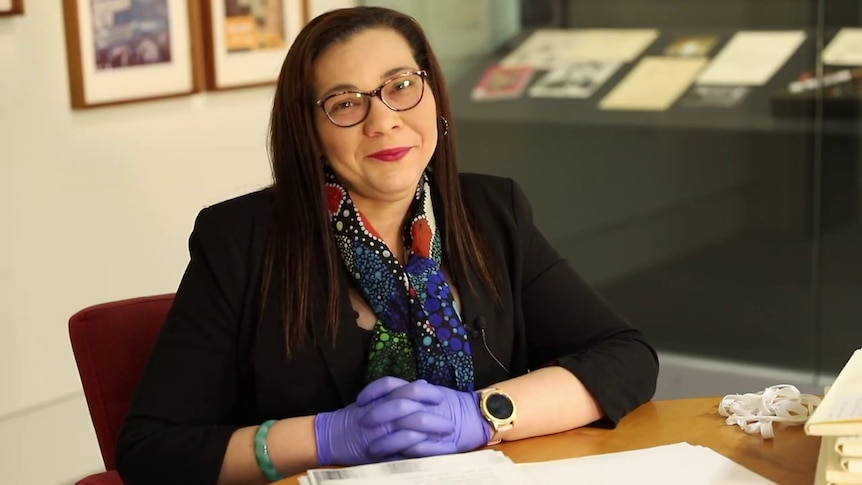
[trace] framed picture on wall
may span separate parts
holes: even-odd
[[[0,0],[0,16],[13,15],[19,15],[24,13],[24,0]]]
[[[193,0],[63,0],[68,66],[72,106],[77,109],[190,94],[199,90],[198,65],[195,61],[199,23],[199,12]]]
[[[218,90],[271,84],[277,80],[281,65],[290,46],[299,31],[306,23],[308,8],[308,0],[201,0],[203,26],[206,88],[212,90]]]

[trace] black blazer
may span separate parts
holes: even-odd
[[[285,357],[285,337],[277,301],[268,302],[259,327],[261,274],[266,235],[271,223],[272,191],[266,188],[201,210],[189,240],[190,260],[163,328],[124,423],[117,448],[118,469],[127,485],[158,483],[216,483],[230,434],[240,427],[258,424],[266,420],[310,415],[343,407],[354,401],[363,384],[367,340],[356,322],[346,288],[343,292],[339,334],[334,345],[323,337]],[[501,306],[486,294],[471,294],[463,284],[459,286],[463,320],[470,329],[477,389],[549,364],[558,364],[574,373],[598,401],[606,416],[599,425],[613,426],[625,414],[653,397],[658,371],[658,356],[640,333],[604,303],[551,246],[534,225],[530,205],[517,184],[510,179],[466,173],[460,177],[465,201],[491,247],[492,258],[503,276]],[[484,340],[476,325],[485,321]]]

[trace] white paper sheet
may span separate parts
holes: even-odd
[[[542,29],[535,32],[500,63],[505,66],[526,65],[539,69],[548,70],[575,61],[594,60],[628,62],[634,61],[658,38],[659,32],[654,29]]]
[[[804,42],[806,35],[803,31],[741,31],[734,36],[699,77],[697,84],[762,86],[766,84],[773,76],[790,58]]]
[[[552,70],[547,73],[530,87],[528,94],[532,97],[567,98],[588,98],[619,70],[622,65],[620,61],[572,61],[572,62]]]
[[[499,63],[504,66],[528,66],[540,69],[550,69],[557,65],[566,61],[565,52],[568,41],[568,31],[559,29],[542,29],[535,32]]]
[[[567,51],[569,58],[575,60],[613,60],[625,62],[632,62],[644,52],[659,36],[658,30],[654,29],[585,29],[574,32],[572,41],[569,45]]]
[[[520,471],[514,463],[504,464],[487,464],[483,466],[440,468],[432,471],[414,472],[385,476],[358,478],[351,478],[334,481],[318,482],[318,485],[437,485],[441,484],[452,485],[523,485],[528,483],[527,478],[520,475]]]
[[[839,32],[829,43],[823,52],[823,62],[827,65],[852,66],[862,66],[862,28],[843,28]]]
[[[434,485],[441,483],[456,485],[505,485],[574,483],[574,476],[577,483],[635,483],[639,485],[768,485],[772,482],[708,448],[684,443],[674,444],[623,452],[544,462],[515,464],[499,451],[488,450],[459,454],[327,470],[310,470],[308,476],[299,477],[301,485]]]
[[[738,464],[711,449],[686,443],[667,445],[637,450],[546,462],[523,464],[518,465],[527,483],[584,483],[657,485],[758,485],[774,483]]]
[[[853,473],[862,475],[862,458],[842,457],[840,459],[840,463],[842,470],[847,471]]]
[[[862,349],[856,349],[843,367],[821,402],[805,423],[805,432],[810,435],[821,436],[862,436]]]
[[[825,436],[821,438],[821,443],[815,475],[815,483],[837,484],[847,485],[856,484],[862,484],[862,473],[856,473],[845,470],[841,464],[841,457],[835,450],[835,437],[831,436]]]
[[[835,451],[842,456],[851,457],[862,458],[862,436],[840,436],[836,438],[835,447]]]
[[[604,110],[638,110],[661,111],[668,109],[687,89],[707,63],[706,58],[670,57],[644,57],[621,82],[600,101],[599,107]]]
[[[456,483],[466,485],[518,484],[518,470],[513,462],[501,452],[494,450],[481,450],[475,452],[387,462],[336,469],[314,469],[307,472],[306,485],[354,485],[402,483],[407,484],[424,484],[439,480],[443,483]],[[486,476],[492,477],[492,481],[484,481]],[[508,474],[513,481],[505,481]],[[462,476],[461,482],[452,481]]]

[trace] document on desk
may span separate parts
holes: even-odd
[[[501,452],[494,450],[482,450],[474,452],[406,460],[395,461],[336,469],[317,469],[309,470],[306,477],[300,479],[301,483],[308,485],[382,485],[395,484],[420,485],[442,483],[457,485],[519,485],[526,483],[519,477],[519,470],[513,462]]]
[[[824,64],[828,65],[849,66],[858,66],[862,65],[862,28],[842,28],[839,32],[829,43],[824,50],[822,56]]]
[[[817,436],[862,436],[862,349],[856,349],[841,370],[820,404],[806,421],[804,429],[807,434]]]
[[[835,437],[827,436],[821,439],[820,451],[818,457],[817,468],[815,474],[815,484],[862,484],[862,473],[859,473],[847,470],[841,463],[841,457],[835,450]]]
[[[442,484],[451,485],[523,485],[529,482],[518,476],[519,470],[512,463],[509,468],[496,465],[488,465],[478,468],[471,467],[465,468],[446,468],[432,471],[410,472],[401,474],[370,477],[351,478],[318,482],[327,485],[434,485]]]
[[[504,66],[530,66],[536,69],[549,70],[566,65],[574,61],[603,61],[634,62],[660,35],[658,29],[540,29],[535,32],[499,63]]]
[[[573,483],[573,477],[577,477],[577,483],[636,483],[640,485],[758,485],[774,483],[708,448],[684,443],[678,443],[644,449],[546,462],[520,464],[522,483]]]
[[[647,56],[640,61],[624,79],[598,103],[601,110],[630,110],[663,111],[669,109],[678,98],[687,90],[698,74],[707,64],[707,58],[687,58],[675,57]]]
[[[731,85],[764,86],[774,75],[792,56],[804,42],[806,35],[803,31],[744,31],[736,33],[699,77],[697,83],[705,85]]]
[[[492,450],[358,466],[339,469],[315,469],[299,479],[302,485],[434,485],[441,483],[456,485],[511,485],[571,483],[584,483],[636,483],[640,485],[762,485],[774,483],[708,448],[682,443],[630,451],[535,463],[515,464],[501,452]]]

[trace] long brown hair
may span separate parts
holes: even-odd
[[[411,17],[389,9],[377,7],[356,7],[326,12],[308,23],[294,41],[282,66],[274,98],[270,124],[270,154],[274,183],[274,218],[264,261],[262,303],[265,308],[273,281],[282,291],[280,309],[282,313],[288,350],[304,345],[313,326],[326,324],[326,334],[334,339],[337,332],[342,286],[342,264],[333,239],[324,192],[323,149],[315,128],[314,64],[322,53],[331,46],[348,40],[358,33],[373,28],[389,28],[401,34],[409,45],[420,68],[428,72],[427,82],[435,94],[437,113],[449,121],[446,128],[442,118],[438,118],[438,144],[430,162],[432,180],[441,204],[435,207],[435,217],[442,222],[445,264],[452,269],[453,277],[475,294],[479,284],[486,286],[494,297],[500,299],[499,288],[486,246],[463,202],[455,156],[455,137],[448,95],[441,68],[420,25]],[[468,277],[468,268],[478,275],[479,282]]]

